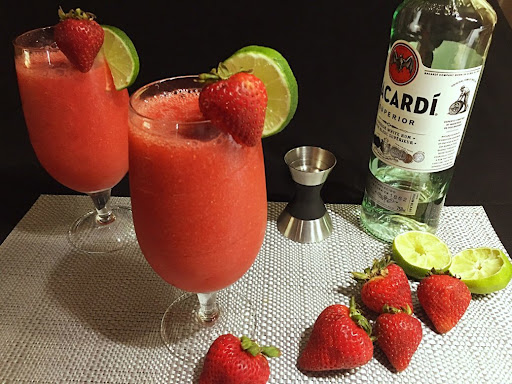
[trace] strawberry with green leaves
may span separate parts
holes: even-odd
[[[436,274],[434,270],[433,273],[421,280],[417,290],[418,299],[425,312],[438,332],[443,334],[451,330],[459,321],[467,310],[471,300],[471,293],[468,287],[458,278],[454,277],[449,274]]]
[[[95,15],[91,13],[82,11],[79,7],[66,13],[60,8],[58,12],[61,21],[55,27],[54,34],[57,45],[67,58],[76,68],[82,72],[87,72],[91,69],[97,55],[103,44],[104,38],[104,29],[94,20]]]
[[[382,313],[384,305],[400,308],[405,308],[408,306],[413,309],[411,292],[409,282],[405,273],[402,268],[393,262],[389,256],[378,260],[374,260],[373,264],[371,268],[367,268],[362,272],[351,272],[355,279],[364,283],[361,289],[361,298],[364,304],[370,309],[378,313]]]
[[[356,368],[364,365],[370,361],[373,355],[373,340],[371,336],[372,329],[370,324],[357,308],[354,297],[351,297],[350,308],[340,304],[332,305],[323,310],[316,320],[311,334],[305,348],[298,359],[298,368],[307,371],[324,371]]]
[[[400,372],[407,368],[422,339],[423,332],[420,321],[412,316],[412,312],[410,307],[399,309],[385,305],[383,309],[383,313],[378,316],[375,325],[375,334],[377,343],[395,369]]]
[[[208,83],[201,91],[199,99],[200,109],[206,119],[211,120],[212,124],[221,130],[230,134],[237,143],[246,146],[254,146],[260,142],[264,125],[268,98],[265,86],[259,78],[250,73],[242,72],[232,74],[220,63],[218,69],[213,69],[210,73],[199,75],[200,80]]]
[[[270,370],[267,357],[278,357],[282,353],[275,347],[269,346],[261,347],[255,342],[245,336],[239,338],[231,334],[226,334],[219,337],[214,341],[206,355],[201,375],[199,380],[199,384],[262,384],[267,383],[270,375]]]

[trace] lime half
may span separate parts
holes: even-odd
[[[264,126],[262,137],[267,137],[275,134],[283,130],[294,116],[298,102],[298,87],[297,82],[289,65],[285,58],[278,52],[271,48],[252,45],[240,49],[227,59],[223,63],[231,73],[242,71],[250,71],[264,83],[267,91],[268,101]]]
[[[509,258],[501,250],[493,248],[474,248],[462,251],[453,257],[449,270],[452,275],[459,277],[468,287],[472,293],[485,294],[497,291],[505,288],[512,278],[512,265]]]
[[[139,58],[134,45],[128,36],[123,31],[116,27],[105,25],[101,25],[105,33],[104,42],[102,48],[112,74],[114,84],[117,90],[121,90],[133,84],[139,72]]]
[[[418,279],[422,279],[433,269],[440,272],[445,272],[449,267],[451,263],[451,255],[448,246],[436,236],[427,232],[413,231],[409,231],[396,236],[393,242],[393,258],[398,265],[402,267],[406,274],[411,277]]]

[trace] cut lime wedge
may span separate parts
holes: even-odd
[[[264,83],[267,91],[268,99],[264,129],[261,137],[267,137],[276,134],[285,128],[293,117],[297,108],[298,100],[298,87],[297,82],[289,65],[285,58],[278,52],[271,48],[252,45],[243,48],[239,50],[223,62],[229,71],[233,73],[241,71],[250,71]]]
[[[439,272],[443,272],[447,271],[451,263],[451,255],[448,246],[436,236],[427,232],[413,231],[409,231],[396,236],[393,242],[393,258],[398,265],[402,267],[408,276],[418,279],[422,279],[433,269]]]
[[[117,90],[121,90],[133,84],[139,72],[139,58],[134,45],[128,36],[123,31],[116,27],[105,25],[101,25],[105,32],[104,42],[102,48],[112,74],[114,84]]]
[[[474,248],[462,251],[453,257],[449,270],[452,275],[459,277],[468,287],[472,293],[485,294],[497,291],[505,288],[512,278],[512,265],[509,258],[501,250],[493,248]]]

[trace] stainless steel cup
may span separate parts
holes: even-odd
[[[287,238],[302,243],[312,243],[321,241],[329,236],[332,232],[332,222],[320,194],[322,188],[329,174],[337,163],[336,158],[332,153],[322,148],[309,146],[302,146],[288,151],[284,157],[285,162],[288,166],[293,180],[296,185],[295,195],[278,218],[277,225],[279,231]]]

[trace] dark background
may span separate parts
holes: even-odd
[[[289,201],[293,192],[293,186],[282,157],[289,149],[302,145],[321,146],[333,152],[339,160],[322,191],[325,202],[360,204],[363,194],[380,88],[387,51],[391,19],[399,0],[337,1],[217,1],[158,1],[83,1],[13,1],[0,5],[2,49],[1,83],[3,94],[0,147],[0,202],[0,242],[41,194],[72,194],[76,193],[55,182],[39,164],[31,148],[25,126],[17,88],[12,55],[12,39],[27,30],[56,23],[59,4],[66,11],[78,7],[96,14],[99,23],[118,26],[132,38],[140,57],[141,67],[139,77],[130,92],[147,83],[161,78],[207,71],[241,47],[252,44],[268,46],[280,51],[291,65],[299,85],[299,104],[295,117],[287,128],[279,134],[264,140],[268,197],[269,201]],[[510,119],[512,79],[512,31],[496,1],[490,0],[498,15],[498,22],[481,84],[447,200],[446,205],[484,205],[505,246],[510,249],[512,244],[508,219],[512,213],[512,182],[509,159],[512,137]],[[127,177],[112,190],[114,195],[129,196]]]

